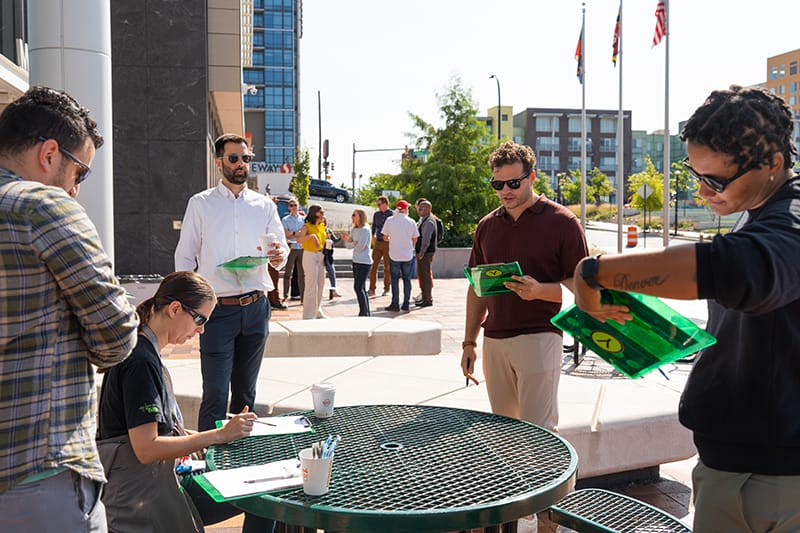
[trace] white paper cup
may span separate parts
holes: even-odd
[[[334,406],[335,386],[331,383],[319,383],[312,385],[311,390],[315,416],[319,418],[327,418],[332,416],[334,411]]]
[[[300,451],[299,456],[301,467],[303,482],[303,489],[306,494],[316,496],[325,494],[328,492],[331,474],[332,470],[333,456],[325,458],[314,458],[312,448],[307,448]]]
[[[259,238],[261,243],[262,252],[266,255],[271,255],[274,250],[273,245],[278,239],[276,235],[272,233],[268,233],[260,236]]]

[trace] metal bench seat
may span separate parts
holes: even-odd
[[[582,533],[692,533],[690,529],[675,517],[655,507],[635,499],[610,491],[599,489],[581,489],[567,495],[549,509],[549,520]]]

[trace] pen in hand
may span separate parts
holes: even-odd
[[[276,427],[276,425],[269,422],[263,421],[254,418],[253,422],[274,427]],[[225,414],[228,418],[232,418],[238,415],[229,412]]]

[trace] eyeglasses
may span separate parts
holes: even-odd
[[[240,157],[242,161],[246,164],[250,163],[254,156],[253,154],[245,154],[240,156],[237,154],[229,154],[220,158],[226,158],[231,164],[235,164],[239,161]]]
[[[499,191],[503,190],[504,186],[507,185],[510,189],[515,190],[519,189],[521,185],[521,182],[530,177],[532,171],[528,171],[527,173],[520,177],[515,179],[507,180],[491,180],[490,184],[495,190]]]
[[[717,193],[721,193],[734,181],[743,176],[755,168],[752,166],[745,167],[741,169],[733,176],[725,180],[721,180],[715,177],[700,174],[692,168],[687,157],[680,162],[693,178],[703,182],[710,188]]]
[[[208,321],[208,317],[205,316],[194,310],[190,308],[173,297],[167,297],[167,300],[171,302],[177,302],[181,304],[182,309],[190,315],[197,326],[203,326]]]
[[[91,174],[91,168],[70,152],[58,145],[58,150],[78,166],[80,170],[75,180],[75,184],[77,185],[85,181]],[[46,142],[48,139],[40,135],[37,139],[41,142]]]
[[[294,207],[298,207],[298,204],[289,204],[288,207],[290,208]]]

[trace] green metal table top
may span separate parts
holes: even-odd
[[[332,419],[316,419],[311,412],[305,413],[313,423],[316,432],[275,436],[249,437],[224,445],[212,446],[206,458],[210,469],[224,469],[260,464],[297,457],[300,450],[332,434],[343,437],[335,453],[329,493],[322,496],[306,496],[301,487],[281,492],[233,501],[243,510],[286,523],[335,531],[373,532],[380,531],[452,531],[505,523],[547,508],[574,488],[578,457],[570,444],[550,431],[526,422],[493,414],[453,408],[415,405],[338,406]]]

